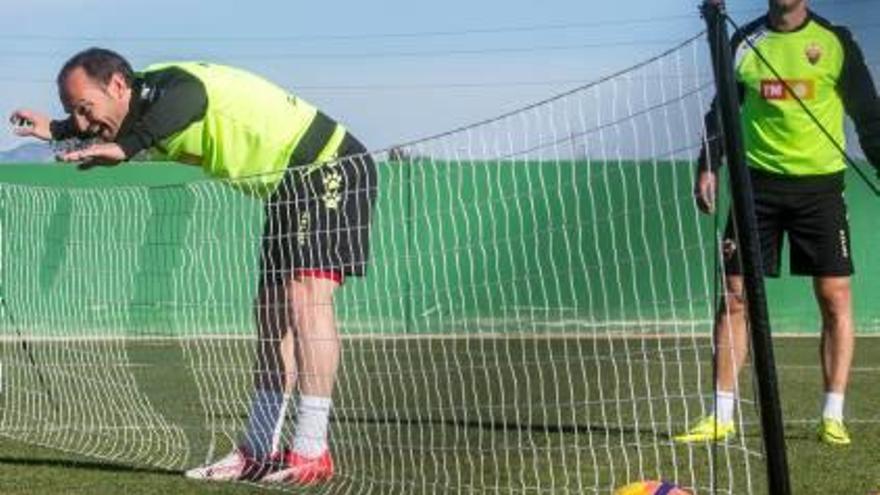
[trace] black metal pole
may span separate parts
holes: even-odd
[[[717,91],[716,102],[721,118],[725,150],[729,168],[731,193],[736,224],[738,250],[742,258],[744,282],[753,354],[753,362],[756,372],[770,495],[790,495],[791,491],[787,463],[781,406],[779,397],[765,289],[752,186],[746,163],[739,99],[734,72],[731,49],[726,26],[723,0],[706,0],[701,9],[706,21]]]

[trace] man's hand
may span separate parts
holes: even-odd
[[[715,203],[717,183],[716,175],[712,171],[704,170],[699,172],[694,188],[694,196],[697,207],[704,213],[709,214],[714,213],[715,209]]]
[[[57,155],[58,160],[66,162],[80,162],[80,169],[88,169],[98,165],[115,165],[126,159],[125,153],[120,146],[114,143],[97,143],[81,149],[67,152]]]
[[[47,141],[52,139],[50,125],[52,120],[47,116],[37,112],[25,109],[20,109],[12,113],[9,120],[14,127],[13,133],[22,137],[33,137]]]

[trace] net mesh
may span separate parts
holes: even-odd
[[[330,438],[338,473],[325,492],[425,493],[604,493],[638,479],[668,479],[703,493],[760,493],[764,482],[758,429],[746,379],[736,423],[742,434],[726,444],[677,445],[670,439],[712,406],[711,327],[716,297],[716,224],[695,210],[691,191],[704,114],[714,92],[702,35],[631,69],[485,122],[372,154],[379,168],[367,276],[347,280],[334,302],[342,349],[334,398]],[[179,469],[219,458],[241,440],[252,395],[257,335],[254,315],[263,214],[261,200],[242,192],[242,184],[203,180],[165,187],[61,188],[0,184],[2,227],[2,436],[119,462]],[[292,421],[286,421],[280,438],[290,439]]]

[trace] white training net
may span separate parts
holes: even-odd
[[[614,488],[639,479],[668,479],[701,493],[752,493],[764,491],[759,429],[748,400],[739,409],[737,437],[723,444],[677,445],[671,439],[712,406],[711,329],[718,284],[715,219],[698,215],[692,199],[694,160],[701,146],[702,119],[714,92],[704,37],[697,37],[632,69],[485,122],[371,155],[378,169],[367,276],[348,278],[334,302],[342,349],[334,396],[329,438],[338,471],[332,481],[315,491],[357,493],[610,493]],[[1,184],[2,262],[0,436],[122,463],[181,469],[222,457],[242,438],[252,397],[257,335],[254,312],[263,221],[261,201],[234,184],[199,179],[182,185],[72,188]],[[279,438],[286,443],[297,411],[291,406]],[[160,170],[171,165],[135,164]]]

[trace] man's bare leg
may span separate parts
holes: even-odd
[[[300,396],[297,411],[297,422],[293,445],[294,452],[307,458],[316,458],[328,449],[327,436],[332,398],[340,356],[340,344],[335,319],[333,304],[334,291],[339,285],[336,281],[320,278],[305,277],[290,282],[288,293],[295,323],[295,346]]]
[[[259,480],[271,472],[276,463],[266,462],[273,454],[280,451],[280,435],[290,391],[296,379],[294,366],[293,337],[289,327],[289,313],[286,303],[287,299],[283,285],[270,287],[260,286],[254,308],[258,329],[258,335],[253,375],[254,390],[249,413],[246,433],[239,447],[225,457],[187,471],[185,475],[191,479],[222,481],[239,480]]]
[[[257,459],[262,459],[279,450],[279,439],[290,391],[296,379],[292,350],[293,340],[289,326],[289,313],[284,285],[260,286],[255,310],[258,327],[257,353],[254,374],[254,396],[252,400],[244,446],[249,455]]]
[[[814,290],[822,317],[822,328],[820,354],[823,371],[825,397],[823,411],[823,417],[842,421],[844,396],[848,385],[850,371],[854,350],[855,341],[851,297],[850,277],[815,277],[814,282]]]
[[[743,289],[743,276],[734,275],[727,277],[725,285],[725,294],[716,316],[715,330],[716,348],[717,387],[719,391],[735,394],[738,387],[738,374],[745,364],[749,349],[746,322],[746,304]]]
[[[690,427],[687,431],[673,438],[677,443],[688,443],[723,440],[735,433],[734,412],[738,387],[738,375],[743,366],[748,355],[748,336],[745,317],[746,305],[743,295],[743,280],[741,276],[728,276],[725,281],[725,293],[717,311],[715,321],[715,350],[714,357],[716,369],[716,387],[711,414]]]

